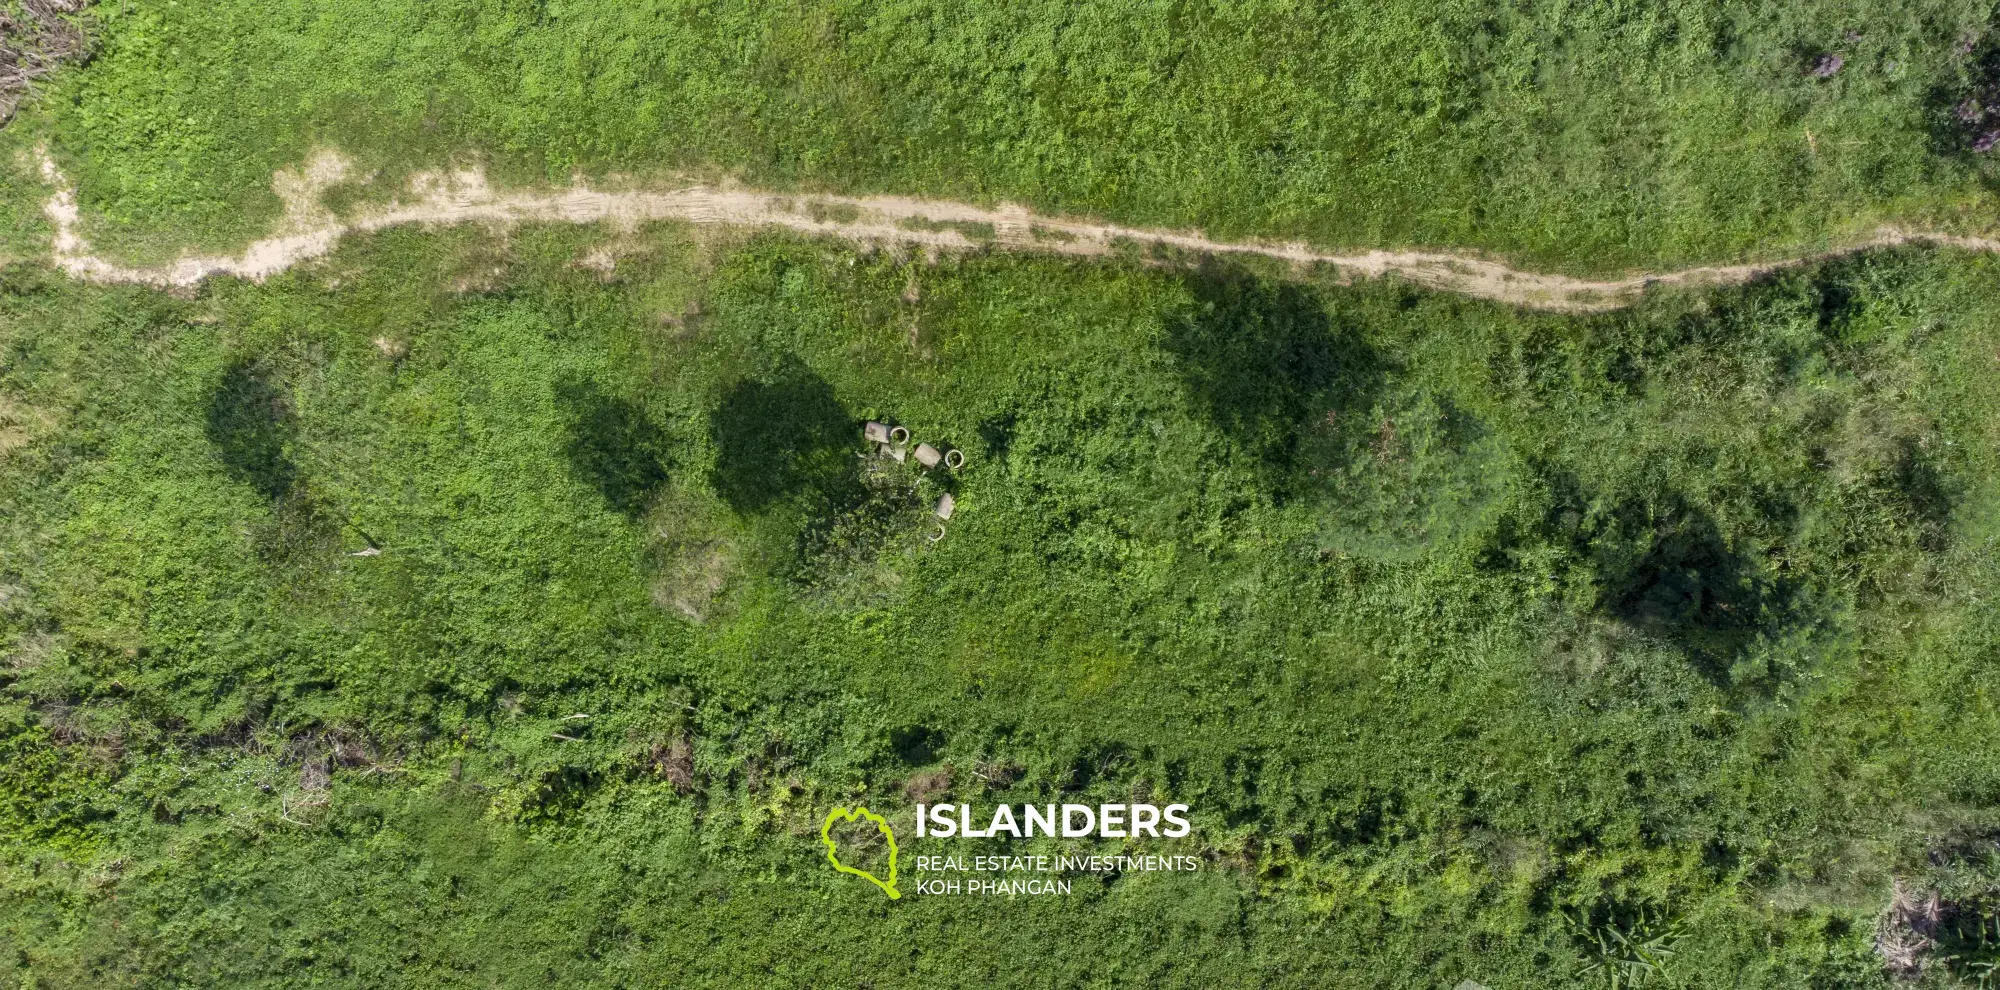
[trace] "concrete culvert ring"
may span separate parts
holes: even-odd
[[[890,443],[900,445],[906,444],[910,438],[910,432],[905,428],[900,426],[890,427],[889,434]]]
[[[946,452],[944,456],[944,465],[949,469],[956,470],[960,468],[964,465],[966,458],[962,451],[953,449]]]
[[[940,542],[946,536],[946,527],[938,523],[935,534],[928,537],[928,541],[932,543]]]

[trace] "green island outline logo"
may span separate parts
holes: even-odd
[[[827,850],[827,857],[837,871],[863,877],[883,890],[892,901],[902,896],[895,886],[897,871],[897,846],[893,831],[884,817],[870,812],[865,806],[857,806],[851,810],[845,807],[834,807],[822,824],[821,839]],[[889,857],[889,875],[886,882],[867,871],[845,865],[838,859],[836,845],[830,834],[832,826],[838,821],[855,821],[864,818],[875,824],[887,838]]]

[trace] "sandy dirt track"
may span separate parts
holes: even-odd
[[[260,280],[332,251],[342,237],[402,225],[564,223],[624,225],[663,220],[709,225],[783,228],[865,244],[951,251],[1002,249],[1090,257],[1136,248],[1141,257],[1161,248],[1185,254],[1262,256],[1304,267],[1331,268],[1347,279],[1396,276],[1430,288],[1534,308],[1563,311],[1601,311],[1629,305],[1650,285],[1723,285],[1740,283],[1769,272],[1867,248],[1916,243],[2000,253],[2000,241],[1888,229],[1836,252],[1769,263],[1693,268],[1600,281],[1523,271],[1477,256],[1413,251],[1322,252],[1298,243],[1216,241],[1199,233],[1136,228],[1046,216],[1010,204],[991,208],[956,202],[885,196],[800,195],[700,185],[656,191],[597,191],[582,185],[542,192],[497,192],[478,170],[422,174],[412,180],[406,195],[385,206],[339,219],[319,205],[321,192],[346,180],[351,167],[338,153],[323,152],[297,170],[281,170],[272,185],[288,208],[280,229],[234,256],[192,256],[158,267],[129,267],[96,255],[81,234],[74,190],[46,154],[40,159],[43,178],[54,191],[44,207],[55,228],[51,260],[73,277],[96,281],[185,287],[218,275]]]

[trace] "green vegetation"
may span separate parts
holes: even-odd
[[[244,241],[279,215],[273,175],[334,147],[356,163],[325,205],[341,212],[392,196],[414,172],[476,163],[507,183],[650,183],[688,174],[776,186],[821,221],[862,216],[820,192],[955,196],[1243,237],[1484,249],[1570,272],[1786,252],[1861,235],[1888,221],[1990,233],[2000,150],[2000,15],[1984,4],[1587,5],[584,2],[580,0],[127,0],[0,0],[0,98],[35,92],[0,134],[0,949],[0,972],[23,986],[1336,987],[1989,987],[2000,981],[2000,626],[1988,599],[2000,582],[2000,260],[1919,250],[1867,252],[1723,292],[1655,292],[1630,312],[1569,318],[1169,251],[1086,263],[985,253],[920,261],[795,236],[704,235],[681,226],[375,232],[262,285],[222,280],[175,293],[85,285],[48,270],[41,148],[71,177],[93,242],[135,260]],[[906,823],[916,803],[1187,803],[1194,834],[1175,840],[898,840],[860,807]],[[1198,873],[1075,874],[1066,896],[971,898],[924,893],[919,856],[1006,852],[1194,855]],[[968,455],[961,471],[926,471],[862,441],[868,419]],[[991,224],[906,221],[990,243]]]
[[[2000,82],[1992,4],[1957,0],[1872,4],[1801,0],[1779,4],[1205,4],[1171,0],[979,3],[910,0],[822,3],[530,0],[117,0],[91,8],[97,51],[89,69],[45,80],[44,96],[0,135],[0,167],[44,141],[76,181],[101,242],[138,255],[171,253],[191,238],[218,245],[261,233],[278,208],[270,177],[330,144],[381,170],[372,195],[387,195],[408,171],[483,160],[509,181],[547,183],[584,175],[724,174],[787,188],[1011,199],[1129,222],[1367,246],[1434,245],[1494,249],[1537,266],[1591,269],[1788,252],[1863,232],[1886,220],[1984,230],[1995,226],[1989,111]],[[0,234],[33,226],[35,211],[0,194]]]
[[[724,245],[660,226],[626,235],[614,274],[576,264],[605,233],[581,228],[381,233],[261,286],[220,280],[187,294],[83,286],[23,264],[0,279],[0,969],[38,986],[1455,986],[1885,987],[1890,977],[1872,946],[1895,880],[1954,906],[1923,952],[1932,981],[1972,983],[1991,968],[2000,782],[1993,673],[2000,290],[1990,257],[1875,252],[1723,294],[1656,295],[1634,311],[1580,319],[1529,314],[1379,283],[1344,289],[1217,262],[1169,268],[986,256],[921,263],[780,236]],[[1200,873],[1079,876],[1069,898],[956,898],[912,894],[911,856],[1004,849],[1006,842],[902,841],[901,900],[830,868],[819,832],[831,807],[864,805],[900,823],[916,802],[1185,801],[1195,834],[1133,850],[1203,856]],[[869,456],[859,424],[873,417],[970,455],[951,476]],[[1119,842],[1031,841],[1015,849],[1118,852]],[[927,510],[948,490],[960,507],[938,543]]]
[[[996,230],[991,223],[971,222],[931,221],[913,217],[902,220],[900,224],[903,228],[924,231],[956,231],[973,242],[989,242],[995,240]]]

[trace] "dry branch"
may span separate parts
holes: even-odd
[[[10,119],[34,80],[51,73],[60,63],[83,60],[88,55],[88,37],[72,17],[83,10],[89,0],[16,0],[11,5],[0,0],[0,125]]]

